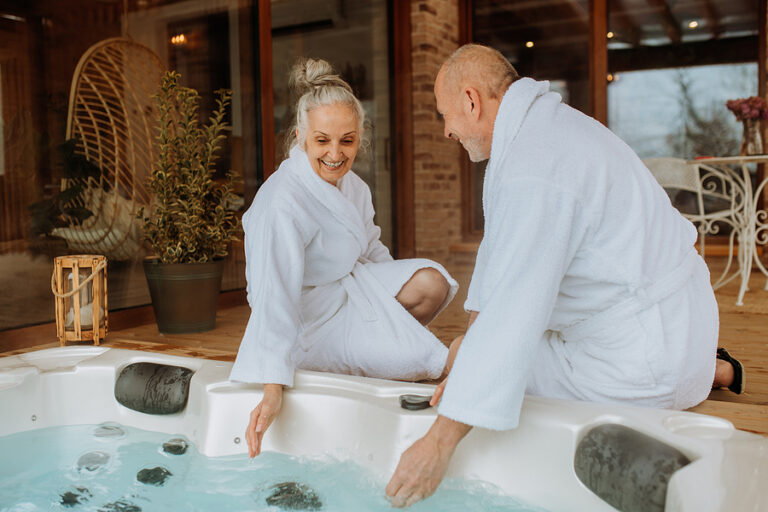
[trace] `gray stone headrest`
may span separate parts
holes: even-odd
[[[189,393],[189,383],[194,371],[183,367],[146,362],[127,365],[120,373],[116,381],[114,393],[117,401],[124,406],[139,412],[150,414],[172,414],[182,411],[186,406]]]
[[[664,512],[668,483],[674,472],[692,462],[689,458],[677,449],[661,441],[627,427],[616,424],[603,424],[591,429],[577,446],[574,459],[574,468],[579,479],[596,494],[605,501],[622,512]]]

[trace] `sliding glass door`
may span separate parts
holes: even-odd
[[[70,88],[79,58],[110,38],[126,38],[128,46],[137,42],[156,55],[163,68],[179,71],[182,84],[197,89],[201,98],[200,117],[206,120],[213,107],[214,90],[224,87],[233,90],[228,133],[216,177],[221,179],[230,168],[243,178],[238,190],[240,214],[248,207],[260,185],[281,161],[284,147],[282,141],[293,101],[287,88],[288,71],[299,56],[328,59],[354,88],[370,119],[372,151],[359,157],[354,169],[370,186],[384,243],[393,248],[393,187],[390,113],[392,106],[390,87],[394,82],[390,60],[391,2],[380,0],[135,0],[126,1],[78,0],[64,2],[34,0],[0,4],[0,285],[11,292],[0,296],[0,331],[53,320],[53,298],[49,287],[53,257],[78,252],[103,252],[97,246],[87,251],[75,249],[61,234],[73,220],[61,217],[62,179],[79,168],[64,144],[69,120]],[[130,251],[118,250],[109,255],[109,309],[120,309],[150,303],[142,266],[146,249],[134,249]],[[234,244],[225,265],[223,290],[241,289],[245,286],[243,242]],[[84,219],[109,217],[109,226],[137,223],[135,212],[127,208],[119,218],[96,207],[82,213]],[[121,196],[115,201],[134,201],[122,191],[104,190]],[[147,169],[132,174],[135,182],[143,182]],[[146,99],[146,116],[152,116],[151,99]],[[94,123],[110,123],[107,115],[98,117]],[[108,163],[101,162],[99,172],[110,172]]]

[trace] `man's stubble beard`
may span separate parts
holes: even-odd
[[[482,149],[483,143],[482,139],[478,137],[470,137],[461,140],[461,144],[468,153],[470,161],[475,162],[480,162],[488,159],[490,155],[486,155]]]

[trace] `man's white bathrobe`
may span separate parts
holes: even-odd
[[[466,334],[449,377],[438,413],[464,423],[496,430],[516,427],[524,393],[591,401],[620,402],[668,408],[688,408],[705,399],[713,381],[718,330],[718,312],[706,265],[693,248],[697,235],[695,228],[674,209],[665,193],[632,150],[603,125],[562,103],[559,95],[549,91],[549,83],[523,78],[512,84],[504,96],[494,126],[491,152],[483,188],[483,204],[486,226],[464,308],[480,313]]]
[[[439,270],[452,286],[443,307],[455,296],[458,285],[440,264],[424,259],[393,260],[388,250],[380,241],[380,228],[373,223],[374,212],[369,187],[351,170],[334,186],[324,181],[314,172],[304,151],[294,146],[289,157],[263,185],[243,218],[245,237],[247,292],[251,313],[230,378],[236,381],[293,385],[294,368],[299,368],[384,378],[415,380],[439,377],[445,365],[448,349],[396,301],[395,296],[418,269],[429,267]]]

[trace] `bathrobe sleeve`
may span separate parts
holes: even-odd
[[[483,278],[483,271],[487,266],[487,244],[484,238],[479,246],[473,273],[468,289],[467,297],[464,304],[464,309],[466,312],[475,311],[479,311],[480,305],[480,291]]]
[[[291,358],[291,351],[297,340],[300,324],[300,301],[304,269],[305,247],[303,232],[297,220],[288,213],[270,209],[262,212],[245,231],[245,246],[247,263],[248,299],[251,312],[236,360],[230,376],[231,380],[258,383],[273,383],[292,386],[295,366]]]
[[[366,260],[377,263],[380,262],[392,261],[393,259],[387,247],[380,241],[381,229],[374,222],[375,211],[372,203],[372,199],[370,189],[365,185],[363,190],[359,193],[364,194],[363,218],[368,241],[368,246],[364,256]]]
[[[519,178],[508,183],[496,197],[500,198],[487,214],[487,225],[484,237],[487,253],[480,269],[482,279],[476,291],[479,315],[466,334],[449,377],[439,409],[440,414],[463,423],[496,430],[512,429],[518,425],[520,411],[529,373],[537,369],[531,367],[538,343],[542,340],[555,304],[561,281],[587,229],[585,214],[576,198],[568,192],[543,181],[530,178]]]

